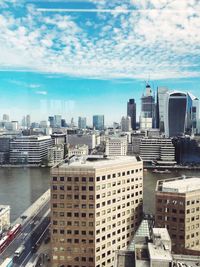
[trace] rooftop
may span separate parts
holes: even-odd
[[[151,243],[148,243],[148,247],[150,258],[151,260],[155,260],[170,261],[168,262],[172,261],[172,256],[171,251],[167,250],[164,249],[163,246],[158,246]]]
[[[79,157],[75,156],[71,158],[68,162],[64,162],[61,164],[55,167],[64,168],[78,167],[83,168],[96,168],[109,167],[113,165],[126,164],[136,163],[142,160],[139,158],[141,157],[125,156],[106,157],[102,155],[88,155],[90,156],[85,156]]]
[[[0,214],[1,216],[4,212],[8,212],[10,210],[10,206],[8,205],[0,205]]]
[[[174,180],[169,181],[165,180],[162,185],[162,192],[171,192],[184,193],[197,190],[200,190],[200,178],[186,178],[182,177],[181,179],[179,178],[180,179],[175,178]]]

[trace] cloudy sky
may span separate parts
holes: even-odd
[[[106,122],[119,121],[120,117],[126,114],[126,103],[129,98],[135,98],[139,107],[140,97],[144,90],[145,85],[144,81],[150,79],[151,86],[155,89],[159,86],[166,86],[172,89],[188,90],[199,97],[200,51],[200,1],[194,0],[82,0],[0,0],[0,119],[2,113],[9,113],[12,119],[21,119],[22,115],[30,113],[33,120],[42,120],[52,114],[62,114],[68,121],[73,116],[76,122],[77,116],[87,116],[89,122],[92,114],[105,114]]]

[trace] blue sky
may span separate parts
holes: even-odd
[[[7,112],[12,119],[20,120],[23,114],[31,114],[32,120],[40,121],[52,114],[61,114],[69,121],[71,117],[86,116],[90,123],[92,114],[105,114],[106,124],[120,120],[121,116],[126,114],[126,103],[129,98],[135,98],[140,110],[140,97],[144,91],[145,81],[150,77],[152,87],[166,86],[172,89],[187,90],[199,97],[200,49],[200,14],[200,0],[112,0],[88,0],[84,1],[78,0],[68,1],[48,0],[0,0],[0,115]]]

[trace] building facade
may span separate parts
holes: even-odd
[[[130,132],[132,130],[131,123],[131,117],[128,116],[126,117],[123,116],[121,120],[121,130],[124,132]]]
[[[106,147],[105,151],[106,155],[111,156],[126,156],[127,154],[127,147],[128,145],[127,138],[126,136],[124,137],[111,137],[106,140]]]
[[[81,129],[86,129],[86,117],[78,117],[78,128]]]
[[[94,115],[93,118],[93,128],[97,130],[104,130],[104,115]]]
[[[135,231],[141,222],[142,214],[143,188],[143,163],[139,157],[124,157],[108,158],[97,156],[97,157],[73,159],[63,164],[54,167],[51,171],[51,235],[52,257],[52,267],[80,267],[84,266],[89,267],[112,267],[114,264],[114,259],[115,251],[127,247]]]
[[[136,103],[134,99],[129,99],[129,101],[127,103],[127,117],[128,115],[131,119],[131,126],[132,130],[135,130],[136,128]]]
[[[4,230],[8,230],[10,226],[10,206],[6,205],[0,205],[0,235],[3,231]]]
[[[200,238],[199,240],[200,232],[200,178],[193,178],[179,177],[158,181],[157,183],[155,199],[156,199],[156,204],[155,219],[156,227],[164,227],[168,229],[170,236],[172,240],[172,248],[173,252],[180,254],[193,254],[198,255],[200,252]]]
[[[42,164],[42,162],[45,158],[47,161],[48,149],[48,148],[52,146],[52,140],[50,136],[19,136],[10,141],[10,163],[13,164],[29,164],[38,165]]]

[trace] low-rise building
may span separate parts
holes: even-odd
[[[48,148],[52,146],[52,140],[50,136],[19,136],[15,138],[10,142],[10,163],[13,164],[23,164],[38,165],[42,164],[42,160],[47,160],[48,154]]]
[[[128,146],[127,137],[125,136],[123,137],[111,137],[106,140],[106,155],[111,156],[123,156],[127,155],[127,144]]]
[[[69,146],[68,147],[68,157],[75,156],[81,156],[88,155],[89,151],[88,146],[86,145],[77,145],[75,146],[71,145]]]
[[[4,231],[2,230],[7,230],[10,226],[10,206],[6,205],[0,205],[0,234]]]

